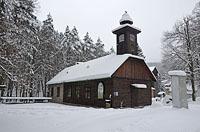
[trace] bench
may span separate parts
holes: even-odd
[[[0,102],[8,104],[17,104],[20,103],[18,104],[23,103],[47,103],[48,102],[53,98],[49,97],[0,97]]]

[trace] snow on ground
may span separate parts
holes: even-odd
[[[31,104],[0,104],[0,132],[200,132],[200,99],[196,102],[189,102],[189,109],[177,109],[170,106],[164,106],[160,103],[153,103],[153,105],[142,108],[135,109],[131,108],[121,109],[116,109],[90,108],[71,106],[51,103]]]

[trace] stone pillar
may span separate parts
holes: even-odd
[[[169,71],[168,74],[172,77],[171,81],[172,93],[172,97],[173,107],[180,108],[188,108],[187,96],[186,81],[186,73],[184,71],[176,70],[174,71]]]

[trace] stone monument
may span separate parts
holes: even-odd
[[[172,99],[173,107],[180,108],[188,108],[187,96],[186,81],[186,73],[183,71],[179,70],[175,70],[173,71],[169,71],[168,74],[172,77],[171,81],[172,95]]]

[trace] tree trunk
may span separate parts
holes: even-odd
[[[196,101],[195,92],[196,92],[195,89],[194,77],[194,73],[193,69],[194,71],[193,66],[193,62],[191,62],[190,70],[191,74],[191,78],[190,81],[191,79],[192,89],[192,100],[195,101]]]
[[[18,86],[16,85],[15,87],[16,91],[15,90],[16,94],[15,92],[17,98],[18,94]]]
[[[190,21],[187,17],[185,20],[184,18],[185,27],[184,29],[186,37],[187,53],[188,58],[189,62],[190,78],[192,86],[192,100],[195,101],[196,101],[195,92],[195,88],[194,77],[195,79],[194,74],[194,69],[193,56],[191,54],[192,48],[191,44],[191,40],[189,28],[189,23]]]

